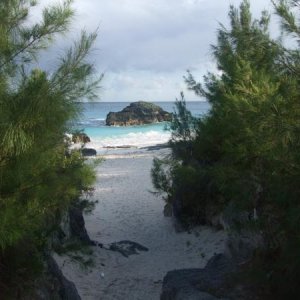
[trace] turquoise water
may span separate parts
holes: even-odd
[[[145,133],[151,131],[157,131],[162,133],[164,130],[165,124],[163,123],[159,123],[157,124],[146,125],[140,126],[116,127],[109,126],[105,126],[95,127],[91,126],[85,127],[85,131],[89,136],[94,137],[100,137],[100,136],[104,138],[116,136],[122,136],[129,133]]]
[[[130,102],[96,102],[90,103],[80,103],[83,109],[83,114],[79,121],[77,122],[76,127],[85,131],[90,137],[92,142],[88,145],[99,150],[106,147],[112,147],[128,145],[138,147],[160,144],[168,141],[170,137],[170,133],[165,130],[166,123],[160,123],[138,126],[119,127],[107,126],[105,124],[106,115],[111,111],[116,112],[121,110],[127,106]],[[187,108],[191,111],[194,116],[200,116],[206,113],[209,109],[209,104],[206,102],[198,102],[187,102]],[[170,102],[156,102],[156,104],[160,106],[165,110],[169,112],[174,112],[174,103]]]

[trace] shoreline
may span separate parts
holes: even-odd
[[[142,146],[142,147],[131,145],[111,146],[104,146],[103,149],[114,149],[112,150],[119,149],[138,149],[145,150],[143,149],[150,150],[159,150],[165,148],[170,148],[169,144],[167,143],[161,143],[159,144],[152,145],[146,146]]]
[[[112,154],[118,155],[130,154],[138,152],[151,151],[155,151],[163,149],[169,149],[170,147],[169,143],[168,142],[164,143],[160,143],[140,146],[132,145],[125,145],[109,146],[95,147],[95,146],[92,141],[85,144],[77,143],[73,143],[69,146],[71,150],[77,149],[81,149],[83,146],[83,149],[88,149],[94,151],[96,151],[97,155],[86,155],[87,158],[100,158],[108,155],[108,156]]]
[[[63,272],[68,279],[74,282],[82,299],[94,300],[99,299],[141,299],[146,300],[159,299],[163,278],[169,270],[185,268],[200,268],[205,266],[207,262],[214,254],[223,252],[226,238],[225,232],[216,230],[206,227],[198,227],[189,232],[176,232],[172,219],[163,216],[164,201],[151,193],[152,188],[150,172],[154,155],[159,157],[171,151],[167,148],[154,146],[141,149],[131,149],[131,151],[116,151],[110,150],[104,155],[100,155],[106,159],[97,167],[97,182],[95,186],[95,192],[92,198],[99,201],[91,215],[85,215],[86,228],[91,239],[107,245],[116,242],[127,240],[137,243],[149,249],[148,251],[137,251],[137,254],[126,257],[119,253],[97,247],[93,248],[94,267],[87,271],[83,271],[78,264],[71,261],[64,257],[55,256]]]

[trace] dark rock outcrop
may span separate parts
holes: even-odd
[[[106,125],[113,126],[123,126],[138,125],[156,123],[156,122],[171,121],[172,117],[172,114],[165,111],[160,107],[152,103],[141,101],[135,102],[126,107],[120,112],[111,112],[107,115],[106,120]]]
[[[81,300],[77,290],[75,284],[67,279],[63,274],[53,257],[49,254],[45,259],[45,270],[35,282],[34,287],[33,285],[29,291],[25,291],[19,296],[15,299],[26,300]]]
[[[69,215],[68,222],[69,231],[68,238],[74,238],[78,239],[83,243],[87,245],[94,246],[103,247],[103,244],[97,241],[91,240],[87,232],[83,215],[83,208],[79,206],[72,206],[69,210],[68,217]]]
[[[257,249],[262,249],[264,246],[263,238],[260,232],[245,226],[250,221],[255,219],[255,210],[253,213],[245,211],[241,212],[236,210],[230,204],[222,213],[216,214],[214,210],[206,211],[206,222],[218,228],[229,230],[228,240],[227,238],[225,253],[217,255],[210,259],[205,268],[201,269],[187,269],[170,271],[164,278],[161,300],[187,300],[222,299],[241,300],[239,299],[250,300],[259,299],[257,288],[254,287],[244,281],[237,280],[244,271],[244,269],[251,260]],[[173,209],[176,221],[178,218],[178,214],[181,210],[181,206],[174,206],[173,202]],[[237,230],[242,224],[244,228]]]
[[[76,237],[77,238],[81,241],[87,244],[91,244],[92,242],[89,236],[85,227],[85,222],[83,216],[83,212],[81,208],[77,207],[71,207],[69,210],[69,219],[70,233],[72,237]]]
[[[72,138],[72,142],[75,143],[81,143],[85,144],[91,141],[89,137],[86,133],[82,132],[75,132],[77,133],[73,133]]]
[[[186,269],[170,271],[164,278],[162,291],[160,299],[163,300],[198,300],[205,299],[209,300],[220,299],[228,299],[223,295],[228,293],[228,285],[227,287],[228,280],[231,274],[236,271],[236,265],[229,258],[222,254],[218,254],[210,259],[205,268],[201,269]]]
[[[242,275],[244,271],[244,261],[241,263],[241,257],[236,257],[225,254],[219,254],[212,257],[208,262],[205,268],[201,269],[184,269],[174,270],[167,273],[163,280],[163,285],[160,300],[215,300],[219,299],[241,300],[256,300],[261,299],[258,294],[257,287],[243,281],[238,280]]]
[[[95,156],[97,155],[97,151],[95,149],[91,148],[82,148],[81,151],[82,155],[85,156]]]
[[[148,248],[138,243],[132,241],[126,240],[122,240],[124,241],[115,242],[110,245],[109,250],[116,251],[120,253],[124,256],[127,257],[134,254],[138,254],[139,252],[137,251],[148,251]]]
[[[55,260],[50,256],[48,260],[48,270],[49,272],[53,277],[56,281],[57,285],[56,291],[60,296],[62,300],[81,300],[81,298],[78,293],[75,284],[67,279],[65,277],[62,272],[59,268]],[[52,295],[51,294],[49,299],[54,299]]]

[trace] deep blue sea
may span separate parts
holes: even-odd
[[[149,146],[164,143],[168,141],[170,137],[170,132],[164,130],[166,124],[160,123],[138,126],[118,127],[106,126],[105,123],[106,116],[110,111],[115,112],[120,111],[131,103],[127,102],[87,102],[78,104],[82,106],[83,110],[83,114],[76,124],[76,128],[83,129],[91,139],[91,143],[86,146],[95,148],[98,151],[106,147],[128,146],[139,147]],[[207,102],[199,101],[195,101],[191,102],[187,102],[187,107],[194,116],[200,116],[206,113],[209,109],[209,105]],[[156,102],[160,107],[169,112],[174,112],[175,102]]]

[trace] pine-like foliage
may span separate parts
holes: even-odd
[[[198,83],[189,71],[185,79],[188,87],[198,95],[206,98],[211,105],[210,113],[196,122],[193,138],[186,143],[190,153],[189,157],[176,149],[183,149],[185,145],[173,143],[174,160],[169,164],[172,170],[170,178],[169,201],[181,206],[193,220],[203,220],[209,215],[220,213],[229,206],[238,212],[243,211],[255,217],[251,220],[264,236],[265,247],[258,259],[258,269],[273,298],[286,299],[299,297],[300,292],[296,283],[300,274],[300,235],[298,229],[300,225],[300,155],[299,132],[300,128],[299,43],[299,10],[300,4],[299,0],[274,2],[275,11],[281,18],[284,37],[295,38],[296,46],[289,50],[279,42],[271,39],[269,33],[269,13],[263,12],[260,19],[254,21],[251,15],[249,2],[244,0],[238,9],[232,6],[229,10],[230,28],[221,25],[217,37],[217,44],[211,48],[219,70],[218,75],[210,74],[204,77],[204,83]]]
[[[3,0],[0,4],[0,198],[0,299],[2,292],[20,293],[26,281],[35,270],[34,266],[45,249],[49,235],[71,203],[79,197],[82,192],[89,189],[94,179],[93,169],[85,164],[79,152],[69,152],[64,135],[70,123],[80,113],[76,104],[82,97],[93,98],[101,78],[94,77],[94,67],[85,60],[97,35],[83,32],[79,41],[75,43],[57,63],[56,71],[49,74],[35,67],[39,51],[47,49],[58,34],[65,33],[74,13],[71,7],[71,0],[44,9],[40,23],[33,24],[28,18],[31,7],[35,5],[34,1],[18,0]]]

